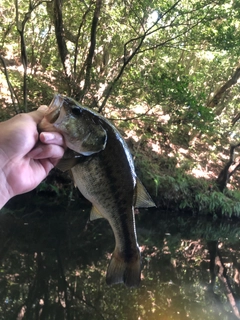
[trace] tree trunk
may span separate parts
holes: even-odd
[[[79,101],[81,102],[84,96],[88,91],[90,87],[91,79],[91,72],[93,59],[96,45],[96,35],[98,22],[102,3],[102,0],[97,0],[95,9],[92,21],[91,32],[91,41],[89,51],[86,59],[85,66],[86,64],[85,79],[84,85]]]
[[[229,182],[229,178],[233,175],[240,166],[240,160],[236,161],[234,155],[235,149],[240,146],[240,143],[236,144],[238,145],[231,145],[230,149],[230,153],[228,162],[226,163],[224,167],[220,172],[218,178],[216,179],[216,183],[220,191],[223,192],[223,191],[226,187],[228,182]]]
[[[208,248],[210,256],[210,265],[211,281],[208,288],[209,290],[214,296],[218,304],[221,305],[221,302],[218,296],[214,293],[214,289],[216,277],[217,276],[222,284],[225,292],[225,294],[231,307],[236,319],[240,319],[240,314],[236,301],[237,301],[239,297],[233,292],[229,278],[227,274],[227,271],[224,265],[220,252],[218,248],[218,241],[209,241],[208,244]],[[225,311],[225,309],[222,310]],[[228,315],[227,312],[226,315]]]
[[[61,60],[64,70],[68,84],[70,85],[71,75],[71,68],[70,55],[66,45],[64,29],[63,23],[62,12],[62,0],[54,0],[54,17],[55,33],[58,46],[58,48]]]

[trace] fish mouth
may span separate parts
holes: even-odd
[[[64,102],[64,98],[59,94],[56,94],[51,102],[47,111],[45,115],[45,118],[52,124],[57,121],[58,118],[60,114],[60,111]]]
[[[46,114],[45,117],[51,125],[52,123],[53,125],[53,127],[54,125],[55,127],[54,122],[56,122],[60,114],[60,110],[56,110],[52,111]]]

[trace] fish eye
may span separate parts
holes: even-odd
[[[82,113],[82,112],[81,108],[74,106],[73,106],[71,110],[73,114],[73,115],[78,116]]]

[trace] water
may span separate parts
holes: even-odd
[[[87,203],[81,209],[77,203],[59,204],[56,198],[52,196],[51,201],[29,203],[31,198],[21,199],[21,206],[15,203],[4,209],[0,218],[0,262],[0,319],[9,320],[15,319],[78,320],[109,320],[118,319],[122,320],[193,319],[239,319],[240,275],[239,224],[235,221],[214,221],[210,218],[194,218],[187,215],[143,210],[136,216],[138,237],[142,252],[142,277],[141,286],[137,289],[129,289],[122,285],[106,286],[105,275],[109,261],[110,255],[114,248],[114,238],[108,222],[102,219],[88,222],[90,208]]]

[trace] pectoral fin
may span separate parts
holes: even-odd
[[[135,190],[135,202],[134,206],[138,208],[156,207],[155,203],[153,201],[150,196],[141,182],[139,178],[137,178],[137,180]]]
[[[79,162],[82,155],[79,154],[72,150],[68,149],[67,149],[64,154],[63,158],[59,161],[56,167],[62,171],[64,172],[71,169],[72,168]]]
[[[56,167],[62,171],[64,172],[71,169],[72,168],[78,163],[78,159],[77,158],[73,158],[69,159],[62,158],[58,163]]]
[[[94,206],[93,206],[90,213],[90,221],[92,221],[98,219],[103,218],[102,214],[100,213],[98,209]]]

